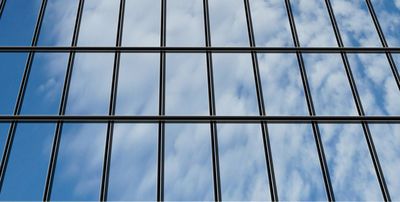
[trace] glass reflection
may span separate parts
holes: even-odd
[[[209,0],[210,21],[211,37],[213,46],[249,46],[249,43],[247,31],[247,26],[245,12],[244,8],[243,1],[239,0]]]
[[[111,90],[111,83],[114,60],[114,54],[106,53],[81,53],[76,55],[73,70],[67,106],[67,114],[108,114]]]
[[[316,0],[291,0],[291,4],[298,34],[301,46],[308,47],[333,47],[337,45],[326,7],[325,6],[324,1]]]
[[[61,138],[59,151],[53,185],[51,199],[56,201],[77,200],[98,200],[100,188],[103,162],[104,156],[104,148],[106,136],[106,124],[64,124],[63,131]]]
[[[236,200],[269,200],[269,187],[262,141],[261,129],[259,124],[219,124],[218,126],[220,170],[221,180],[222,199],[227,201]]]
[[[277,47],[286,46],[293,46],[287,14],[284,1],[278,0],[251,0],[250,3],[251,12],[253,23],[253,27],[257,46]]]
[[[126,1],[124,22],[123,33],[122,46],[159,46],[160,34],[160,0],[135,0],[133,1]],[[114,1],[118,3],[120,1]]]
[[[275,172],[277,183],[278,192],[280,200],[289,201],[297,201],[301,200],[310,201],[319,201],[326,200],[326,196],[317,151],[315,145],[313,132],[310,125],[302,124],[269,124],[268,127],[270,136]]]
[[[259,115],[253,72],[250,54],[213,54],[214,78],[216,107],[217,115]]]
[[[400,200],[400,194],[399,190],[400,184],[400,177],[398,174],[398,169],[400,165],[400,159],[399,155],[400,151],[400,124],[370,124],[369,126],[374,139],[375,146],[379,157],[389,191],[391,195],[391,199],[394,201]]]
[[[268,115],[308,115],[308,113],[303,86],[298,66],[296,55],[292,54],[258,54],[260,73],[262,84],[263,93],[266,110]]]
[[[400,16],[400,3],[397,1],[375,0],[372,1],[372,2],[379,21],[381,27],[385,35],[385,37],[389,46],[395,47],[399,47],[400,45],[400,39],[399,41],[400,36],[399,32],[400,22],[399,18]]]
[[[370,14],[367,7],[365,1],[361,0],[332,0],[332,4],[336,17],[338,25],[341,31],[341,32],[345,47],[346,46],[366,47],[381,46],[380,42]]]
[[[349,55],[350,63],[354,71],[356,82],[359,87],[360,95],[364,105],[365,113],[369,115],[400,115],[400,106],[398,100],[400,100],[400,93],[392,73],[386,57],[384,54],[371,54],[365,55],[359,54],[357,55],[353,54]]]
[[[120,67],[118,83],[116,107],[116,114],[125,115],[157,115],[158,113],[159,80],[159,54],[135,54],[127,53],[121,55]]]
[[[166,114],[170,114],[174,115],[178,114],[183,115],[209,115],[208,105],[207,72],[205,54],[167,54],[166,74]]]
[[[325,146],[327,160],[330,171],[331,179],[336,199],[340,201],[375,201],[382,200],[382,196],[374,169],[363,132],[361,125],[350,124],[346,125],[328,124],[320,124],[321,135]]]
[[[108,199],[112,201],[118,200],[125,201],[135,200],[139,201],[156,200],[156,186],[157,164],[157,147],[158,125],[154,124],[116,124],[114,130],[113,142],[109,182]]]
[[[189,1],[185,0],[167,0],[167,28],[166,26],[167,34],[167,46],[204,46],[204,33],[203,1],[199,0],[193,0]]]
[[[54,131],[54,124],[25,124],[20,123],[17,128],[13,144],[8,163],[7,171],[4,180],[2,190],[0,196],[0,200],[7,200],[5,201],[13,200],[34,201],[41,200],[46,177],[51,147],[52,139]]]
[[[320,115],[358,115],[354,102],[353,96],[340,55],[334,54],[303,54],[308,76],[308,78],[315,105],[316,113]]]
[[[165,160],[165,199],[173,201],[213,201],[213,185],[211,157],[210,130],[209,124],[187,124],[183,125],[173,124],[166,124],[166,136],[165,149],[166,153]]]

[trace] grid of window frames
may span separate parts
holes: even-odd
[[[396,62],[400,51],[396,43],[400,38],[390,33],[400,30],[386,21],[382,1],[366,0],[351,1],[339,0],[190,0],[126,0],[104,1],[78,0],[73,1],[53,0],[30,1],[16,0],[2,0],[0,4],[0,17],[1,105],[0,126],[3,148],[0,170],[1,199],[44,200],[119,200],[274,200],[360,200],[364,198],[375,200],[400,200],[392,170],[386,164],[399,162],[390,160],[379,147],[386,147],[389,141],[398,143],[399,103],[400,76]],[[342,140],[340,136],[355,144],[337,146]],[[346,11],[353,7],[360,9],[360,13]],[[400,19],[400,10],[389,11],[396,14]],[[367,35],[375,36],[376,41],[370,40]],[[349,184],[344,177],[355,181]],[[26,198],[20,195],[15,192],[25,193]],[[373,103],[373,95],[378,97]]]

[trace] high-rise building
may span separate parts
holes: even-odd
[[[80,200],[102,200],[214,201],[293,200],[322,201],[400,200],[400,75],[400,0],[0,0],[0,200],[53,200],[57,201]]]

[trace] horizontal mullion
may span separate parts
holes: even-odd
[[[273,123],[311,123],[315,122],[322,123],[342,123],[346,124],[359,123],[400,123],[400,116],[137,116],[101,115],[14,115],[0,115],[0,123],[17,122],[41,122],[45,123],[60,122],[89,123],[106,123],[110,121],[121,123],[157,123],[161,122],[172,123],[208,123],[212,122],[223,123],[260,123],[264,122]]]
[[[90,46],[78,47],[44,46],[30,47],[32,46],[0,46],[0,52],[76,52],[86,52],[90,53],[103,52],[109,52],[111,53],[116,52],[139,53],[158,53],[162,52],[181,53],[204,53],[208,52],[219,53],[250,53],[254,52],[261,53],[333,53],[400,53],[400,47],[100,47]]]

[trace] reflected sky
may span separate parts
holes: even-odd
[[[209,124],[166,124],[165,200],[213,200],[213,188],[210,128]],[[269,185],[260,124],[217,124],[220,154],[221,188],[223,200],[270,200]],[[268,124],[268,128],[279,196],[280,200],[327,200],[312,129],[310,124]],[[109,200],[155,200],[156,192],[158,124],[115,124],[109,186]],[[51,199],[56,200],[97,200],[99,195],[107,124],[64,124]],[[382,200],[381,194],[361,125],[319,124],[336,200]],[[41,200],[46,175],[55,124],[18,124],[0,200]],[[209,115],[206,57],[204,53],[183,54],[167,53],[166,58],[166,115]],[[158,53],[122,53],[118,81],[116,115],[158,115],[160,57]],[[114,53],[76,53],[67,103],[67,114],[90,115],[107,115],[109,110]],[[263,99],[267,115],[309,115],[296,54],[257,54],[259,64]],[[212,53],[217,115],[259,115],[252,60],[250,54],[230,54]],[[342,59],[339,54],[303,54],[307,76],[317,115],[358,115]],[[348,54],[350,65],[365,113],[369,115],[400,115],[400,93],[385,54]],[[37,53],[34,58],[21,114],[58,114],[60,101],[69,53]],[[167,0],[166,46],[204,46],[204,29],[203,0]],[[293,43],[284,1],[280,0],[250,0],[256,45],[260,47],[291,47]],[[209,0],[211,32],[211,45],[216,46],[250,46],[243,0]],[[160,0],[136,0],[126,2],[122,46],[160,46]],[[336,47],[337,44],[324,0],[291,0],[301,47]],[[78,42],[78,46],[115,46],[119,1],[99,0],[85,0]],[[381,43],[364,0],[331,0],[345,46],[364,47],[380,47]],[[41,0],[8,0],[0,23],[0,46],[19,45],[29,46]],[[78,1],[49,0],[39,40],[40,46],[70,46]],[[369,125],[393,201],[400,200],[400,178],[397,174],[399,163],[399,126],[387,125]],[[12,114],[27,56],[27,53],[0,53],[0,114]],[[400,5],[397,1],[372,0],[389,46],[399,46]],[[7,134],[9,124],[0,123],[1,149]],[[394,55],[396,64],[400,65],[400,55]]]

